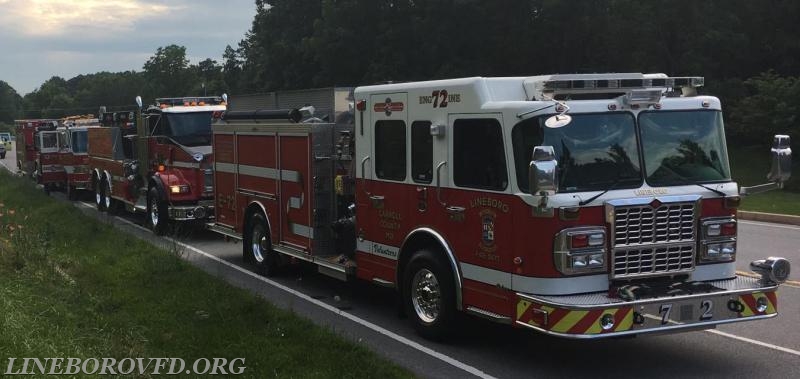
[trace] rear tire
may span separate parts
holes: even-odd
[[[166,202],[162,200],[156,187],[152,187],[148,192],[147,205],[147,221],[150,228],[156,235],[162,235],[166,234],[169,220],[168,215],[168,210]]]
[[[436,340],[444,339],[454,333],[456,317],[454,278],[449,265],[437,254],[429,250],[419,250],[411,259],[406,267],[403,277],[402,289],[404,308],[417,333],[426,338]]]
[[[258,272],[265,276],[274,276],[277,271],[278,261],[277,253],[272,250],[270,236],[265,217],[260,213],[256,213],[250,218],[243,243],[243,257],[245,261],[254,264]]]
[[[105,201],[102,181],[99,178],[94,181],[95,202],[97,210],[100,212],[105,212]]]

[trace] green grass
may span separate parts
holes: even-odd
[[[409,377],[409,373],[353,341],[347,340],[290,312],[278,309],[247,291],[235,288],[179,259],[178,253],[161,250],[78,212],[72,205],[49,198],[27,181],[2,172],[0,176],[0,330],[0,361],[5,365],[10,357],[142,358],[173,357],[184,359],[189,367],[196,358],[245,358],[243,377],[337,377]]]
[[[783,214],[800,215],[800,172],[796,172],[799,165],[795,165],[795,169],[792,177],[787,184],[785,189],[772,191],[744,197],[742,201],[741,210]],[[770,168],[771,160],[768,147],[738,147],[731,144],[729,150],[733,178],[742,186],[747,186],[766,183],[766,175]]]

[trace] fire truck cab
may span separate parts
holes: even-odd
[[[767,318],[777,315],[776,288],[789,277],[790,263],[784,258],[770,257],[750,264],[763,278],[736,275],[738,185],[731,179],[720,102],[716,97],[696,95],[703,77],[670,78],[662,74],[592,74],[494,78],[468,78],[358,87],[353,94],[354,123],[349,126],[316,122],[270,123],[252,115],[234,114],[225,125],[215,126],[217,228],[244,240],[243,255],[269,274],[282,255],[316,262],[323,273],[343,278],[354,277],[397,289],[407,314],[420,334],[433,337],[452,333],[457,311],[561,337],[595,338],[708,328],[719,324]],[[788,136],[776,136],[769,184],[740,191],[744,194],[780,186],[789,176]]]
[[[46,190],[63,182],[65,178],[63,167],[60,162],[60,156],[64,142],[64,137],[57,129],[59,125],[59,120],[51,119],[32,119],[30,120],[16,120],[16,146],[18,170],[29,176],[39,184],[43,185]]]
[[[121,204],[129,211],[147,212],[147,224],[157,234],[165,234],[171,221],[204,221],[213,217],[213,155],[211,149],[211,122],[226,109],[226,95],[205,97],[167,98],[156,99],[156,104],[146,107],[141,104],[141,98],[137,98],[139,110],[135,112],[101,112],[101,121],[105,127],[89,130],[89,150],[90,162],[93,172],[92,180],[97,206],[101,211],[112,210]]]

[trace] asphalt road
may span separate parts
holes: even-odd
[[[507,378],[540,377],[719,377],[800,378],[800,284],[784,285],[779,293],[779,317],[767,320],[722,326],[715,330],[668,335],[594,341],[571,341],[544,336],[531,332],[468,317],[460,323],[460,337],[446,344],[430,342],[416,336],[407,321],[398,317],[393,291],[357,281],[346,283],[321,275],[301,266],[289,268],[273,279],[262,278],[242,264],[240,243],[226,242],[222,237],[204,230],[196,229],[181,233],[174,239],[157,238],[139,226],[143,221],[141,215],[111,216],[97,213],[89,203],[76,202],[76,207],[133,234],[174,251],[204,270],[237,286],[248,289],[276,305],[293,311],[372,349],[423,377],[440,377],[445,378],[473,376]],[[739,227],[739,246],[738,269],[747,271],[750,260],[772,255],[783,255],[796,265],[790,279],[797,281],[800,277],[800,227],[741,221]],[[11,155],[3,163],[10,167],[16,166]]]

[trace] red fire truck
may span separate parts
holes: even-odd
[[[99,120],[92,115],[86,115],[84,116],[73,116],[62,119],[61,122],[62,127],[57,128],[65,135],[66,145],[64,149],[65,153],[60,156],[62,165],[64,169],[66,177],[63,186],[70,200],[76,199],[81,191],[93,191],[91,176],[92,177],[89,167],[88,144],[88,129],[99,127]]]
[[[15,120],[17,140],[16,144],[18,170],[29,176],[39,184],[43,185],[46,191],[58,186],[66,181],[66,175],[61,160],[62,148],[65,144],[64,135],[58,130],[59,120],[53,119],[31,119],[29,120]]]
[[[450,334],[458,311],[556,336],[571,338],[595,338],[712,328],[720,324],[769,318],[777,315],[776,289],[790,274],[787,259],[772,257],[750,263],[761,279],[736,275],[737,211],[741,195],[781,186],[789,176],[790,153],[787,136],[776,136],[770,184],[741,189],[731,180],[719,99],[695,94],[703,77],[668,77],[662,74],[593,74],[495,78],[469,78],[360,87],[354,90],[354,122],[302,121],[297,111],[228,112],[214,128],[216,219],[211,229],[243,240],[243,257],[269,275],[286,259],[314,262],[321,272],[344,280],[354,277],[397,289],[407,314],[420,334],[434,338]]]
[[[103,112],[100,117],[103,127],[88,129],[88,151],[92,182],[98,209],[102,211],[111,211],[122,205],[129,211],[147,212],[146,221],[156,234],[164,234],[170,221],[203,221],[213,216],[213,157],[211,153],[211,123],[213,118],[218,118],[226,108],[226,96],[218,97],[166,98],[156,99],[156,104],[143,109],[141,99],[137,97],[139,110],[135,112]]]

